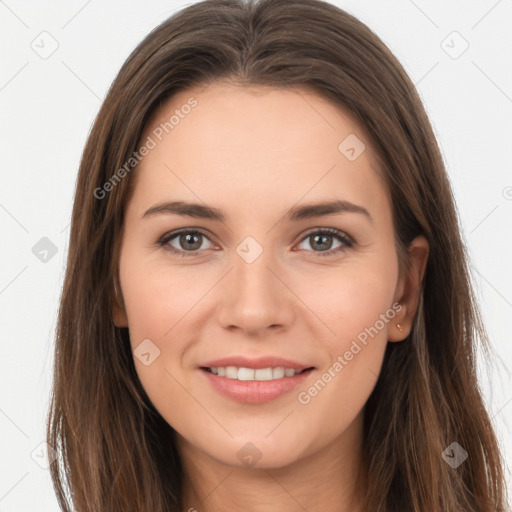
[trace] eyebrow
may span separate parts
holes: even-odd
[[[334,200],[336,201],[314,203],[300,206],[294,206],[285,213],[284,218],[290,222],[294,222],[326,215],[338,214],[348,212],[362,214],[373,224],[373,219],[368,210],[363,207],[345,200]],[[143,214],[142,219],[154,216],[158,214],[174,214],[196,218],[213,220],[221,222],[225,222],[226,218],[222,211],[216,208],[202,204],[184,202],[182,201],[175,201],[156,204],[150,208]]]

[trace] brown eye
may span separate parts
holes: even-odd
[[[312,251],[316,253],[320,256],[325,256],[340,252],[353,246],[354,242],[345,234],[337,230],[329,228],[322,229],[311,232],[304,237],[301,241],[301,244],[308,240]],[[340,244],[333,248],[333,239],[337,240]]]
[[[175,254],[179,254],[185,256],[189,254],[185,253],[191,253],[190,255],[194,255],[199,252],[200,249],[207,249],[212,247],[204,247],[204,241],[206,240],[211,243],[207,236],[201,232],[196,230],[180,230],[164,236],[158,243],[166,249]]]

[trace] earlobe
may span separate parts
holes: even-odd
[[[409,334],[410,329],[407,320],[408,316],[407,311],[407,306],[401,303],[400,302],[401,307],[400,311],[396,315],[394,319],[389,323],[388,332],[388,342],[396,342],[403,341]]]
[[[408,247],[408,268],[405,274],[401,278],[397,287],[398,295],[397,300],[402,306],[402,308],[395,318],[393,323],[388,330],[388,340],[392,342],[404,340],[409,336],[417,309],[420,295],[422,292],[423,283],[429,252],[429,243],[425,237],[421,235],[415,238]]]
[[[113,322],[116,327],[128,327],[128,323],[126,314],[123,308],[121,308],[118,304],[114,303],[112,306],[112,316]]]

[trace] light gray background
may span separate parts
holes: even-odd
[[[135,2],[83,0],[41,2],[14,0],[0,1],[0,169],[2,184],[0,191],[1,259],[0,272],[0,303],[2,351],[0,362],[0,512],[58,511],[47,469],[40,467],[51,378],[54,328],[68,241],[73,192],[80,157],[88,132],[106,91],[129,53],[157,24],[191,1],[155,1]],[[512,368],[512,343],[508,321],[512,315],[512,278],[509,267],[512,256],[511,226],[512,212],[512,0],[452,1],[439,0],[343,1],[332,2],[353,14],[371,27],[395,53],[417,86],[432,120],[456,196],[465,239],[470,250],[476,287],[496,355],[496,365],[488,375],[484,365],[480,366],[481,385],[506,458],[512,459],[512,387],[509,372]],[[31,249],[45,236],[56,246],[56,255],[35,254]],[[48,57],[47,53],[58,43],[56,51]]]

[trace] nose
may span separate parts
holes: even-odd
[[[288,329],[292,325],[294,318],[293,294],[286,282],[286,277],[271,257],[270,251],[263,251],[262,255],[251,264],[235,255],[233,268],[225,278],[219,291],[221,297],[218,318],[219,322],[224,329],[233,331],[240,330],[246,335],[259,337],[269,330],[275,331]]]

